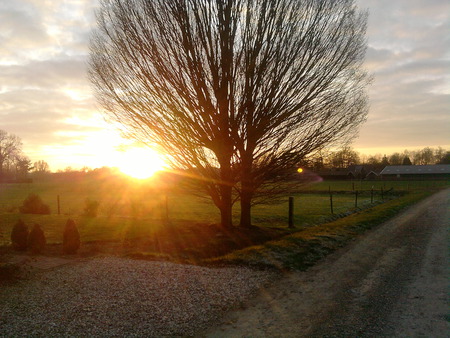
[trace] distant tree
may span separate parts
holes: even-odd
[[[15,163],[15,175],[17,180],[21,180],[26,179],[29,172],[32,168],[31,162],[29,158],[26,156],[22,155],[20,156],[16,156]]]
[[[424,165],[433,164],[434,162],[434,152],[430,147],[426,147],[414,153],[414,164],[417,165]]]
[[[40,161],[34,162],[33,171],[36,173],[48,173],[50,172],[50,168],[48,163],[43,160],[38,160]]]
[[[330,159],[331,157],[331,163],[332,167],[337,168],[346,168],[352,165],[360,164],[359,163],[359,154],[350,147],[346,146],[340,150],[331,154]]]
[[[403,158],[401,154],[397,152],[392,154],[391,154],[388,161],[390,165],[401,165],[403,160]]]
[[[16,157],[20,155],[22,150],[22,143],[19,137],[12,134],[8,134],[5,130],[0,130],[0,182],[4,178],[5,174],[5,166],[8,162],[13,163]]]
[[[409,157],[410,156],[405,156],[402,161],[402,165],[412,165],[412,163]]]
[[[386,155],[384,155],[381,161],[381,166],[384,166],[382,167],[390,165],[390,163]]]
[[[436,149],[433,149],[434,157],[434,163],[438,164],[439,163],[440,163],[443,158],[444,158],[446,154],[446,150],[441,147],[437,147]]]
[[[241,225],[250,225],[252,200],[258,195],[290,177],[295,167],[307,155],[327,145],[342,143],[355,136],[357,128],[365,119],[368,110],[365,89],[369,79],[362,67],[366,46],[365,34],[367,15],[358,11],[354,0],[220,0],[216,1],[196,0],[103,0],[97,15],[98,28],[91,39],[90,78],[96,89],[97,98],[112,121],[116,122],[127,136],[147,144],[157,144],[174,167],[195,175],[220,211],[222,226],[232,226],[233,189],[237,192],[241,205]]]
[[[438,163],[439,164],[450,164],[450,151],[447,151],[440,159]]]
[[[366,162],[368,164],[374,166],[381,166],[381,162],[382,158],[381,154],[377,154],[375,155],[369,156]]]

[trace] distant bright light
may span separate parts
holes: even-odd
[[[303,173],[303,169],[302,168],[298,168],[297,171],[299,173]]]
[[[124,152],[120,159],[118,166],[119,170],[123,173],[134,178],[141,179],[145,179],[150,177],[159,171],[163,170],[164,163],[157,153],[149,149],[139,148],[131,148]]]

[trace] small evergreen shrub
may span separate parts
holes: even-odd
[[[28,239],[28,248],[34,253],[42,253],[45,247],[46,243],[46,239],[43,231],[39,224],[35,224],[31,231],[29,232]]]
[[[29,231],[27,226],[20,218],[15,224],[12,230],[11,235],[11,239],[12,245],[14,249],[20,251],[25,251],[27,248],[27,243]]]
[[[48,205],[43,203],[43,202],[40,197],[36,194],[31,193],[23,202],[23,205],[19,208],[20,212],[26,214],[50,214],[50,209]]]
[[[76,254],[80,246],[80,237],[75,221],[71,219],[69,219],[66,223],[63,235],[63,249],[64,253],[69,254]]]
[[[85,204],[84,212],[83,215],[87,217],[96,217],[98,212],[99,204],[99,202],[94,200],[86,199]]]

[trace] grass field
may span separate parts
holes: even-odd
[[[61,243],[64,225],[69,217],[77,222],[83,242],[108,241],[123,243],[127,238],[154,238],[157,242],[152,243],[152,248],[168,246],[165,251],[170,251],[171,241],[184,248],[195,246],[194,237],[188,235],[178,236],[188,229],[202,237],[207,244],[201,242],[198,246],[207,245],[211,248],[219,245],[221,233],[219,229],[211,225],[219,222],[219,212],[209,200],[175,191],[166,192],[151,182],[108,180],[94,180],[85,178],[71,181],[57,181],[0,185],[0,246],[9,245],[12,226],[20,218],[27,224],[39,223],[44,230],[48,244]],[[421,182],[409,181],[332,181],[316,183],[305,187],[304,191],[294,194],[294,217],[295,231],[325,222],[377,204],[382,202],[381,188],[384,192],[384,201],[394,196],[398,191],[419,191],[449,185],[443,181],[427,181]],[[256,243],[292,232],[287,228],[288,216],[288,205],[287,200],[280,204],[255,206],[253,210],[253,224],[262,229],[253,239],[245,240],[246,234],[242,232],[229,235],[239,242],[238,247]],[[18,210],[24,199],[31,193],[38,194],[51,210],[51,215],[42,215],[20,214]],[[86,199],[98,201],[100,204],[97,217],[93,218],[83,216]],[[238,223],[239,206],[235,206],[233,222]],[[333,195],[333,207],[334,215],[331,214],[329,190]],[[163,220],[168,215],[172,227],[170,231]],[[357,205],[355,209],[355,190],[359,191]],[[163,228],[166,234],[157,239]],[[60,213],[58,214],[58,195],[60,203]],[[386,191],[391,189],[390,195],[386,195]],[[375,192],[371,197],[372,186]]]

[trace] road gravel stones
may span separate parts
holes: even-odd
[[[192,335],[199,330],[205,329],[211,321],[217,319],[225,311],[245,300],[255,291],[273,278],[275,274],[239,267],[211,268],[170,263],[142,261],[112,257],[104,257],[74,264],[65,265],[55,269],[35,274],[30,280],[24,280],[17,284],[5,286],[0,292],[0,336],[133,336]]]

